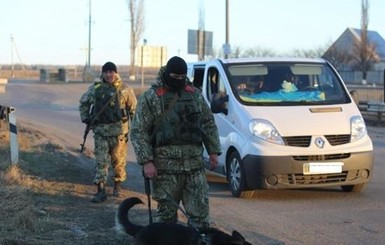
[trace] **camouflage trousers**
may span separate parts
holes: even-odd
[[[178,209],[177,205],[181,203],[190,219],[189,220],[189,225],[196,227],[209,227],[209,213],[208,190],[208,184],[206,178],[204,169],[185,173],[159,173],[156,179],[153,180],[153,197],[158,203],[156,219],[157,222],[178,222],[178,217],[177,213]]]
[[[107,137],[96,134],[94,136],[94,144],[95,166],[95,171],[94,184],[105,183],[107,182],[109,168],[111,164],[113,172],[111,176],[113,181],[117,181],[121,182],[125,181],[126,177],[127,147],[128,135],[111,136]]]

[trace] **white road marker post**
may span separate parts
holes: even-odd
[[[8,123],[9,132],[9,136],[11,160],[11,165],[15,165],[19,163],[19,154],[18,139],[17,132],[16,117],[13,113],[15,110],[15,108],[0,105],[0,119],[6,119],[7,123]]]

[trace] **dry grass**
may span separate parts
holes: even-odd
[[[33,199],[28,190],[28,187],[31,183],[28,177],[26,177],[18,166],[9,166],[4,172],[0,172],[0,184],[2,187],[0,190],[0,206],[2,207],[0,210],[0,216],[2,219],[0,230],[0,244],[19,244],[21,238],[26,235],[30,235],[34,233],[42,220],[38,218],[38,213],[34,205]],[[2,168],[4,163],[2,161]]]
[[[10,160],[8,143],[9,141],[9,134],[5,131],[0,131],[0,153],[2,157],[0,159],[0,184],[2,187],[0,190],[0,206],[2,207],[0,210],[1,223],[0,230],[0,244],[23,244],[24,237],[35,233],[41,223],[45,220],[39,217],[39,210],[35,207],[33,197],[29,189],[32,183],[31,179],[23,172],[19,165],[9,165]],[[22,150],[31,150],[31,146],[28,140],[24,137],[20,137],[20,146]]]
[[[132,238],[126,235],[117,235],[114,229],[115,209],[122,199],[110,200],[102,205],[93,204],[89,200],[94,191],[94,187],[90,185],[92,164],[84,165],[82,160],[67,153],[63,147],[52,142],[41,132],[19,125],[18,134],[20,162],[16,165],[11,165],[9,157],[9,139],[6,131],[0,131],[0,241],[0,245],[39,244],[45,245],[52,244],[129,244]],[[129,191],[125,191],[124,196],[133,195]]]

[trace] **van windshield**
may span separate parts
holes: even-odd
[[[292,63],[288,62],[282,63],[271,63],[245,64],[233,64],[229,65],[225,68],[228,74],[232,90],[235,95],[241,103],[250,105],[257,104],[290,105],[297,104],[299,105],[322,104],[350,103],[350,99],[343,86],[342,82],[331,67],[326,63]]]

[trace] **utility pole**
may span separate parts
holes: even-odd
[[[201,61],[205,60],[205,46],[206,42],[205,31],[205,13],[204,4],[202,0],[199,5],[199,17],[198,30],[197,35],[198,33],[197,42],[198,60]]]
[[[143,45],[141,47],[141,87],[143,90],[144,86],[144,48],[146,47],[143,47],[147,44],[147,40],[145,39],[143,39]]]
[[[25,67],[20,57],[20,55],[18,51],[16,43],[14,38],[12,34],[11,36],[11,72],[11,76],[14,77],[14,51],[15,51],[18,58],[18,60],[22,69],[24,72],[25,76],[27,76],[28,75]]]
[[[89,17],[88,28],[89,26],[88,31],[88,57],[87,66],[90,67],[91,63],[91,26],[92,22],[91,13],[91,0],[89,0]]]
[[[83,71],[82,78],[83,82],[92,82],[95,80],[95,76],[91,68],[91,26],[92,22],[91,13],[91,0],[89,0],[89,11],[88,30],[88,47],[87,51],[88,55],[87,54],[87,59],[85,67]]]
[[[226,0],[226,7],[225,14],[226,28],[225,33],[226,31],[226,37],[225,44],[223,46],[224,57],[227,58],[230,53],[229,35],[229,0]]]
[[[11,77],[14,77],[14,52],[13,54],[14,48],[14,39],[12,35],[11,36]]]

